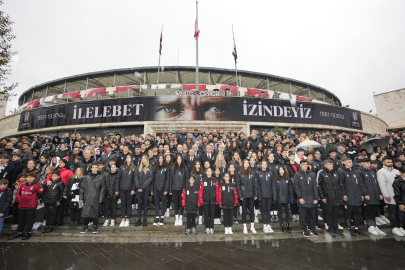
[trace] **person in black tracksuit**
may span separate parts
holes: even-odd
[[[358,230],[360,225],[359,222],[360,206],[364,200],[364,196],[366,192],[362,180],[358,178],[354,169],[352,168],[353,164],[351,159],[347,157],[343,158],[344,164],[338,169],[338,173],[339,179],[342,183],[343,191],[343,196],[345,207],[345,216],[346,220],[353,220],[353,224],[356,230]],[[343,234],[338,236],[344,237]]]
[[[200,185],[202,196],[202,204],[204,208],[204,218],[206,230],[206,233],[212,235],[214,232],[213,227],[214,229],[214,219],[215,207],[217,203],[216,198],[217,188],[217,179],[212,176],[212,169],[208,168],[206,171],[206,176],[202,178]]]
[[[294,176],[294,189],[297,196],[298,202],[297,201],[298,208],[300,225],[303,230],[304,237],[309,237],[310,234],[317,237],[318,235],[315,230],[316,222],[317,218],[316,213],[318,202],[318,189],[316,180],[316,176],[314,173],[307,170],[308,166],[306,160],[300,160],[300,169]],[[309,225],[306,218],[309,214]],[[307,231],[307,227],[309,227],[310,233]]]
[[[116,184],[115,191],[117,196],[120,196],[121,200],[121,215],[122,219],[120,227],[125,227],[129,226],[129,220],[131,216],[132,210],[132,199],[135,192],[134,187],[135,173],[136,167],[134,166],[132,156],[128,154],[125,158],[123,166],[119,168]]]
[[[106,185],[106,194],[104,204],[104,216],[105,222],[103,226],[107,226],[109,225],[113,227],[115,224],[116,215],[117,209],[117,196],[115,192],[116,183],[118,180],[118,169],[115,163],[113,164],[112,164],[109,171],[105,173]],[[109,223],[109,218],[111,218],[111,222]]]
[[[277,197],[275,183],[275,176],[274,172],[269,170],[267,167],[267,163],[264,159],[261,163],[261,169],[255,173],[255,178],[256,184],[258,191],[258,197],[260,200],[262,209],[262,213],[263,231],[266,233],[270,233],[274,232],[270,225],[270,212],[272,208],[272,203],[277,201]]]
[[[152,224],[155,226],[159,225],[162,226],[164,225],[164,217],[166,210],[167,205],[166,204],[166,197],[169,191],[170,179],[171,176],[169,168],[165,166],[164,161],[164,155],[159,155],[156,163],[153,170],[153,180],[151,188],[152,195],[154,195],[155,217],[155,222]],[[161,216],[159,220],[159,211],[160,201],[162,202]]]
[[[64,190],[63,195],[66,200],[68,200],[68,203],[70,211],[70,219],[71,223],[69,226],[70,229],[79,226],[82,210],[82,209],[79,204],[79,200],[78,200],[80,193],[80,185],[84,175],[84,169],[80,167],[78,167],[75,172],[75,175],[70,178],[66,184]]]
[[[221,224],[221,220],[220,222],[221,216],[221,209],[218,204],[215,207],[214,220],[214,224],[219,225]],[[216,169],[213,169],[214,173],[213,177],[214,176],[217,180],[219,184],[222,184],[224,180],[223,179],[223,175],[221,172],[220,168],[215,168]]]
[[[234,183],[236,186],[236,177],[237,173],[233,164],[230,164],[229,167],[229,172],[230,182]],[[233,212],[234,218],[233,222],[236,226],[238,223],[237,219],[238,211],[237,206],[235,206]],[[239,206],[241,202],[239,198]]]
[[[185,187],[182,192],[182,207],[186,210],[187,216],[187,228],[185,234],[187,235],[191,233],[197,234],[196,227],[196,214],[202,203],[202,191],[199,186],[196,186],[194,176],[190,176]]]
[[[246,159],[242,161],[242,165],[241,170],[237,173],[236,180],[236,184],[238,196],[242,202],[242,211],[243,231],[244,235],[248,233],[246,222],[247,207],[249,207],[251,225],[251,229],[250,229],[253,234],[256,234],[256,231],[254,227],[254,202],[257,198],[258,194],[258,191],[256,186],[256,182],[252,173],[249,163]]]
[[[42,199],[43,205],[46,211],[45,214],[46,222],[46,226],[42,232],[43,233],[49,233],[53,231],[53,227],[56,220],[57,208],[61,203],[63,199],[63,193],[64,185],[60,178],[60,174],[57,170],[52,173],[52,181],[48,181],[44,186],[44,195]]]
[[[357,160],[360,166],[356,171],[356,173],[361,182],[363,182],[366,193],[363,204],[364,206],[364,217],[369,227],[368,231],[369,230],[372,234],[376,229],[378,234],[379,230],[375,221],[377,210],[378,205],[379,207],[380,201],[383,197],[377,180],[377,176],[375,171],[371,169],[370,160],[366,158],[364,159],[359,159]],[[364,235],[364,234],[358,233]]]
[[[275,183],[276,193],[276,198],[278,206],[278,216],[282,232],[286,232],[291,233],[291,230],[289,226],[290,220],[290,204],[294,204],[294,199],[293,180],[289,176],[282,166],[280,166],[277,171]],[[284,208],[286,216],[286,227],[284,227],[282,213]]]
[[[186,186],[186,182],[189,178],[189,173],[187,167],[184,162],[182,154],[177,154],[175,162],[173,168],[170,186],[170,191],[173,195],[174,206],[175,216],[176,217],[175,226],[183,226],[183,210],[181,197],[183,188]]]
[[[295,162],[295,154],[294,152],[290,152],[288,155],[289,161],[285,163],[284,164],[284,168],[285,170],[288,174],[291,179],[293,179],[294,175],[299,171],[300,165]],[[298,207],[297,203],[294,203],[289,206],[291,207],[292,221],[298,221],[299,218],[298,213]],[[295,192],[293,193],[294,197],[294,201],[297,202],[297,197]]]
[[[324,169],[320,170],[318,174],[318,186],[319,196],[325,205],[326,217],[326,222],[328,226],[329,232],[333,238],[335,237],[335,233],[339,235],[338,222],[340,206],[343,205],[343,190],[342,183],[334,169],[333,161],[326,159],[324,162]]]
[[[393,183],[393,186],[394,194],[393,198],[395,202],[398,206],[398,224],[400,228],[399,231],[403,232],[405,228],[405,166],[403,166],[399,169],[400,175],[397,175]]]
[[[199,188],[200,186],[201,180],[203,176],[203,170],[202,165],[200,161],[196,161],[194,164],[193,169],[191,173],[195,180],[195,186],[196,184]],[[198,214],[199,216],[198,221],[199,225],[202,225],[203,217],[203,213],[204,209],[203,207],[199,207]]]
[[[133,189],[131,190],[136,190],[138,201],[138,220],[135,225],[136,227],[141,226],[147,226],[148,203],[151,186],[153,178],[153,170],[149,164],[149,159],[147,155],[143,155],[140,163],[134,174],[135,177]],[[142,206],[143,206],[144,214],[143,222],[141,223]]]
[[[232,214],[234,207],[238,205],[238,198],[236,189],[236,185],[230,181],[230,177],[229,173],[225,173],[223,177],[224,181],[220,183],[218,181],[217,184],[218,188],[217,189],[218,192],[217,197],[217,202],[219,207],[223,209],[223,219],[225,230],[225,234],[233,234],[232,229]]]

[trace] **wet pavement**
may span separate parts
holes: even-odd
[[[57,242],[0,242],[0,269],[148,269],[279,269],[405,269],[405,238],[391,238],[371,239],[367,237],[354,241],[346,238],[339,240],[314,242],[313,239],[305,239],[301,237],[295,237],[279,239],[266,239],[256,240],[251,237],[238,240],[228,240],[213,242],[167,242],[145,243],[125,243]]]

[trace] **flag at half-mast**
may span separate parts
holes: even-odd
[[[234,58],[235,64],[237,63],[237,53],[235,39],[233,39],[234,44],[233,45],[233,49],[232,54]]]
[[[162,47],[162,33],[161,31],[160,41],[159,54],[160,55],[161,55]]]
[[[195,30],[194,37],[195,39],[199,38],[199,35],[200,31],[197,26],[197,19],[195,22]]]

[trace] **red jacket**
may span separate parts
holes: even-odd
[[[189,185],[185,187],[182,192],[182,205],[184,209],[185,209],[187,213],[196,213],[199,207],[200,209],[202,202],[202,191],[199,187],[195,185],[192,187]],[[192,200],[192,201],[187,202],[187,191],[192,191],[190,194],[190,198],[194,198],[191,196],[196,195],[197,197],[197,205],[196,202]],[[198,194],[191,194],[194,191],[192,190],[197,191],[198,189]]]
[[[30,209],[37,208],[38,204],[38,198],[42,197],[43,193],[43,189],[41,185],[35,182],[30,185],[29,186],[28,182],[22,185],[21,185],[19,190],[18,191],[18,195],[20,195],[20,200],[18,208],[21,209]]]
[[[17,190],[15,202],[19,202],[20,200],[20,195],[18,191]],[[19,187],[20,189],[22,184],[23,185],[19,179],[16,183],[20,186]]]
[[[65,186],[68,181],[73,175],[73,172],[71,170],[64,168],[59,168],[55,171],[59,171],[61,180],[64,184]],[[51,180],[52,176],[52,174],[50,174],[46,179],[46,181]]]

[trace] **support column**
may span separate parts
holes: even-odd
[[[323,102],[325,102],[325,96],[323,91],[322,94]]]
[[[211,84],[211,80],[210,71],[208,73],[208,84],[210,85]]]
[[[86,89],[87,90],[88,89],[88,85],[89,79],[87,76]]]
[[[24,97],[23,104],[21,104],[21,105],[25,104],[26,96],[25,94]]]
[[[65,81],[64,92],[65,93],[66,93],[67,85],[67,81]]]
[[[46,89],[45,98],[46,98],[48,94],[48,90],[49,86],[48,85]]]
[[[267,77],[267,90],[271,90],[269,88],[269,81]]]
[[[113,87],[115,87],[116,83],[116,73],[114,73]]]
[[[311,98],[311,93],[309,87],[308,88],[308,97]]]
[[[289,87],[290,95],[292,95],[292,92],[291,83],[289,83]]]
[[[146,80],[147,72],[145,70],[144,75],[144,86],[146,84]]]
[[[242,83],[241,79],[241,75],[239,73],[239,85],[241,88],[242,84],[241,81]]]
[[[178,78],[179,72],[180,71],[176,70],[176,85],[178,82]]]
[[[32,95],[31,102],[33,100],[34,96],[34,92],[33,90]]]

